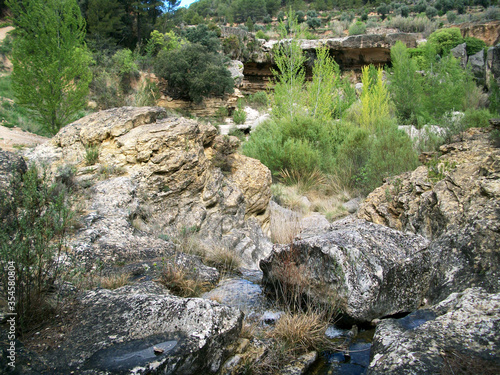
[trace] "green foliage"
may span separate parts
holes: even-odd
[[[247,99],[248,104],[252,106],[252,107],[261,108],[267,108],[269,105],[269,98],[265,91],[260,91],[255,93],[248,96]]]
[[[437,53],[443,56],[448,54],[452,48],[464,42],[459,28],[453,27],[454,28],[449,28],[437,30],[428,37],[428,42],[434,45]]]
[[[220,50],[221,46],[220,41],[215,31],[209,30],[207,25],[202,24],[192,28],[188,28],[184,30],[183,35],[190,43],[197,44],[204,46],[208,52],[212,53],[216,53]]]
[[[245,123],[246,119],[246,113],[243,109],[237,108],[239,109],[235,109],[233,113],[233,120],[235,124],[241,124]]]
[[[464,116],[461,121],[464,129],[475,127],[489,127],[489,120],[494,117],[488,110],[484,109],[469,109],[465,111]]]
[[[366,32],[366,24],[360,21],[358,21],[350,25],[348,32],[349,30],[349,35],[358,35],[365,34]]]
[[[184,46],[179,49],[169,51],[163,50],[159,53],[154,65],[155,73],[168,81],[168,89],[170,94],[175,97],[187,99],[196,102],[201,102],[204,97],[219,96],[233,92],[233,87],[234,83],[221,55],[211,52],[205,47],[199,44],[189,44]]]
[[[287,22],[281,22],[279,26],[280,37],[283,39],[292,38],[289,40],[283,41],[275,46],[273,53],[274,60],[278,70],[272,70],[275,80],[273,114],[276,118],[281,118],[286,116],[293,117],[303,110],[301,108],[303,101],[302,88],[305,81],[305,76],[304,63],[306,59],[300,46],[298,40],[301,33],[297,20],[293,11],[290,11],[287,18]]]
[[[12,181],[10,190],[1,192],[0,207],[0,260],[2,293],[5,298],[8,294],[8,276],[14,278],[15,292],[15,309],[18,324],[16,328],[21,331],[25,331],[43,320],[51,309],[47,293],[59,277],[61,264],[57,259],[64,253],[66,234],[72,217],[72,213],[67,203],[67,197],[64,189],[55,185],[49,186],[46,175],[40,173],[33,165],[23,174],[16,172]],[[9,268],[9,262],[14,263]]]
[[[134,75],[138,74],[138,67],[135,61],[135,57],[131,50],[127,49],[123,49],[118,51],[113,55],[112,60],[116,70],[121,75]]]
[[[391,49],[391,55],[392,67],[389,88],[393,102],[395,105],[398,117],[405,122],[415,120],[420,109],[422,96],[423,95],[421,77],[416,73],[417,69],[416,61],[410,58],[409,52],[404,43],[398,41]]]
[[[425,11],[426,16],[431,20],[435,17],[437,16],[438,12],[436,8],[431,6],[428,6]]]
[[[85,31],[85,24],[75,0],[31,0],[20,3],[13,0],[7,1],[15,17],[17,29],[12,54],[13,69],[13,85],[18,103],[31,110],[49,132],[54,134],[71,119],[74,114],[84,107],[91,77],[89,66],[91,58],[87,51],[84,43]]]
[[[271,38],[261,30],[260,30],[255,34],[257,35],[255,35],[257,39],[265,39],[267,41]]]
[[[288,118],[271,120],[260,125],[252,132],[249,140],[243,146],[243,153],[248,156],[257,158],[271,170],[274,175],[278,175],[281,170],[296,171],[304,174],[309,173],[319,168],[323,173],[333,170],[333,158],[347,131],[340,123],[326,122],[301,115],[292,119]]]
[[[85,148],[85,160],[87,165],[93,165],[97,162],[99,155],[99,150],[98,146],[94,146],[90,145],[86,147]]]
[[[387,88],[383,78],[383,72],[381,68],[376,71],[376,75],[370,73],[370,68],[366,66],[362,68],[362,76],[363,90],[361,96],[362,111],[359,120],[359,125],[363,128],[373,130],[383,124],[386,119],[390,117],[389,108],[389,98]],[[372,67],[372,71],[375,72],[375,71]]]
[[[480,51],[488,47],[484,41],[474,37],[466,37],[465,36],[464,41],[466,44],[466,51],[468,56],[474,55],[475,54]]]
[[[446,14],[447,19],[450,24],[454,23],[457,18],[457,14],[453,11],[448,11]]]

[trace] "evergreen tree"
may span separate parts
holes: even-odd
[[[85,22],[75,0],[26,0],[21,3],[15,0],[6,1],[14,15],[16,31],[12,54],[13,70],[12,79],[17,101],[22,105],[33,111],[35,115],[41,119],[47,131],[54,134],[74,116],[85,104],[88,88],[91,78],[89,67],[91,60],[84,43],[85,33]]]

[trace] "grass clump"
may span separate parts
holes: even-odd
[[[85,147],[85,161],[88,166],[93,165],[97,163],[99,156],[99,149],[97,145],[89,145]]]
[[[207,250],[203,257],[204,263],[212,267],[215,267],[219,272],[227,274],[236,272],[241,265],[241,260],[234,252],[227,248],[222,246],[218,246],[211,249]]]
[[[159,282],[163,284],[166,287],[174,294],[181,297],[198,297],[203,293],[210,289],[210,284],[199,280],[190,272],[185,269],[181,266],[175,265],[166,265],[159,278]]]

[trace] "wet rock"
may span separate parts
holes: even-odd
[[[305,354],[299,357],[291,363],[286,366],[279,372],[283,375],[303,375],[307,373],[307,371],[318,358],[318,352],[314,351]]]
[[[72,371],[89,374],[127,373],[132,372],[139,374],[178,374],[215,373],[220,367],[228,354],[227,347],[236,342],[241,327],[243,315],[237,310],[204,299],[183,299],[169,295],[158,285],[150,282],[120,288],[113,291],[101,289],[87,292],[81,299],[82,306],[78,321],[58,349],[44,356],[54,372],[65,373]]]
[[[454,293],[440,303],[422,312],[417,312],[403,319],[386,319],[378,324],[374,338],[368,374],[447,373],[459,373],[466,367],[469,373],[495,374],[500,370],[500,294],[490,294],[479,288],[470,288],[461,293]]]
[[[500,150],[493,145],[489,138],[490,129],[470,129],[454,142],[440,147],[442,156],[415,170],[393,178],[367,196],[358,213],[358,217],[403,231],[417,233],[431,240],[428,250],[432,264],[431,278],[427,295],[431,301],[440,301],[453,292],[459,292],[471,286],[481,286],[491,293],[500,291],[500,209],[500,200],[498,195],[500,186]]]
[[[354,321],[369,322],[375,318],[413,310],[419,307],[426,291],[430,274],[430,261],[427,247],[429,242],[421,236],[402,232],[361,220],[344,220],[332,224],[330,231],[324,234],[293,241],[292,245],[276,245],[271,255],[260,263],[263,274],[263,284],[272,295],[284,290],[298,290],[305,295],[305,299],[316,303],[330,306],[335,303],[342,312],[344,324]]]

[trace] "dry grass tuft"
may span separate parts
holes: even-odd
[[[221,246],[216,246],[218,247],[213,247],[206,252],[203,259],[206,264],[210,266],[214,267],[222,273],[232,273],[236,272],[241,265],[241,260],[238,255],[229,249],[225,247]]]
[[[118,274],[105,277],[99,277],[97,281],[97,286],[98,284],[101,288],[108,289],[116,289],[125,285],[128,284],[129,279],[130,275],[126,273],[121,273],[123,274]]]
[[[270,223],[271,239],[273,243],[284,244],[291,243],[296,236],[300,233],[301,229],[299,216],[291,217],[277,213],[273,213],[270,219]]]
[[[323,314],[310,311],[305,313],[289,313],[283,314],[277,322],[275,328],[269,334],[270,337],[284,345],[288,352],[295,354],[301,354],[313,350],[321,350],[332,345],[325,334],[328,324],[325,320]]]
[[[177,266],[167,265],[164,271],[160,274],[159,282],[166,286],[173,294],[182,297],[197,297],[210,289],[210,283],[204,282],[198,280],[181,267]]]

